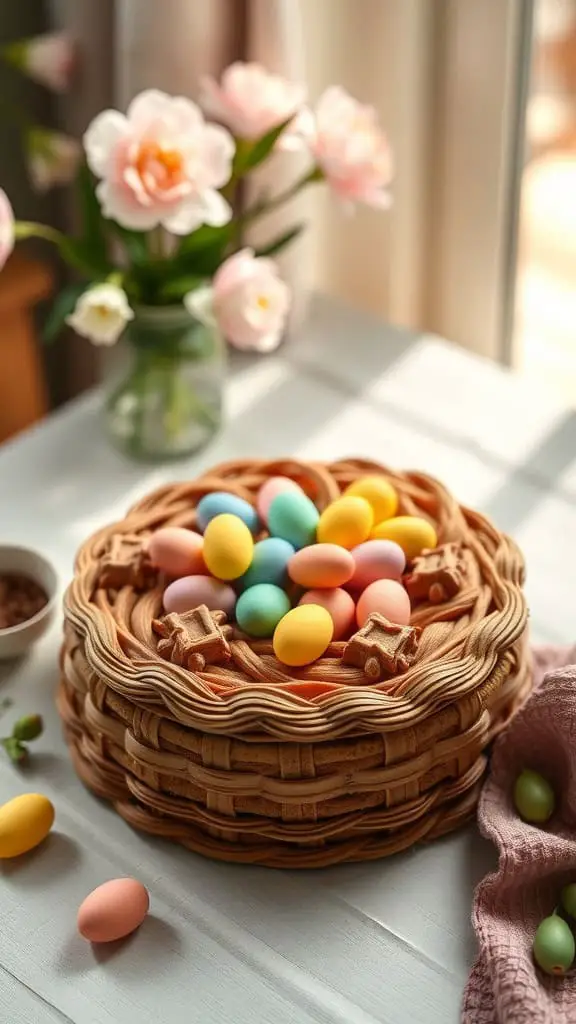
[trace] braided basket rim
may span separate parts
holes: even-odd
[[[446,705],[471,700],[482,706],[499,679],[504,679],[518,658],[517,647],[528,620],[522,589],[524,562],[517,545],[480,513],[459,505],[447,489],[432,476],[414,471],[397,472],[370,460],[350,459],[330,463],[290,460],[238,460],[217,466],[189,482],[166,484],[131,506],[125,518],[96,531],[81,547],[76,558],[74,577],[64,596],[65,622],[82,638],[89,671],[130,702],[201,730],[225,734],[271,736],[303,742],[415,726]],[[413,623],[423,626],[423,637],[444,636],[435,651],[431,640],[427,652],[396,680],[367,685],[361,671],[340,664],[343,643],[332,643],[323,659],[291,675],[275,660],[270,642],[233,641],[236,685],[229,672],[211,664],[202,672],[192,672],[163,659],[156,651],[150,622],[158,610],[158,590],[136,597],[131,588],[123,588],[112,598],[96,585],[101,557],[112,533],[148,533],[161,524],[193,525],[193,501],[213,490],[225,490],[252,501],[259,485],[267,476],[286,475],[296,479],[323,509],[351,481],[369,473],[384,474],[400,495],[400,512],[424,515],[436,523],[440,542],[461,539],[471,549],[480,574],[473,612],[469,598],[458,617],[459,605],[414,612]],[[445,639],[446,622],[455,621],[452,638]],[[138,620],[138,631],[131,627],[131,616]]]

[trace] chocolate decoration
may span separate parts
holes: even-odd
[[[436,604],[445,602],[456,595],[462,588],[466,572],[462,545],[457,542],[449,542],[434,549],[426,550],[414,559],[411,573],[405,577],[403,582],[412,602],[423,600]]]
[[[144,590],[154,585],[156,581],[156,573],[143,546],[142,538],[135,534],[114,534],[111,539],[110,546],[102,558],[98,585],[105,588],[116,589],[129,585],[138,591]]]
[[[406,671],[414,661],[417,653],[420,630],[416,627],[396,625],[390,622],[383,616],[377,613],[372,613],[365,624],[350,640],[345,647],[342,657],[344,663],[363,669],[364,673],[371,682],[378,682],[385,676],[394,676]]]
[[[229,660],[231,656],[230,646],[220,626],[226,621],[225,613],[218,611],[211,612],[204,604],[185,613],[171,613],[153,621],[152,625],[155,632],[162,637],[158,644],[158,654],[175,664],[197,671],[203,671],[207,665]]]

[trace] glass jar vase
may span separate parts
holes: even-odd
[[[106,425],[108,435],[113,445],[136,460],[159,461],[190,455],[207,443],[221,425],[226,368],[226,348],[217,328],[194,318],[183,305],[166,307],[138,307],[124,335],[131,363],[128,373],[112,388],[106,403]]]

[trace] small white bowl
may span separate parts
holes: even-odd
[[[20,624],[8,628],[0,629],[0,660],[15,658],[24,654],[47,630],[53,621],[57,605],[58,577],[53,567],[44,556],[34,550],[14,545],[0,545],[0,575],[6,573],[22,574],[32,579],[42,587],[48,598],[47,604],[31,618]]]

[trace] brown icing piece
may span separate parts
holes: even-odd
[[[152,625],[155,632],[162,637],[158,644],[158,651],[161,656],[180,666],[186,667],[194,671],[203,671],[207,665],[229,660],[231,656],[230,646],[221,628],[227,618],[222,611],[210,611],[204,604],[185,613],[171,613],[153,621]]]
[[[421,555],[414,559],[411,573],[404,578],[404,584],[412,602],[420,600],[427,600],[435,604],[444,602],[453,597],[462,589],[466,573],[462,544],[455,542],[450,542],[433,549],[423,551]]]
[[[136,590],[145,590],[156,582],[156,573],[150,561],[140,536],[133,534],[114,534],[111,539],[110,546],[107,552],[102,557],[99,579],[99,586],[107,588],[116,589],[126,586],[131,586]]]
[[[396,675],[406,671],[416,658],[420,628],[394,624],[378,613],[372,613],[365,624],[350,640],[345,647],[342,657],[344,663],[363,669],[364,673],[373,682],[380,681],[384,675]]]

